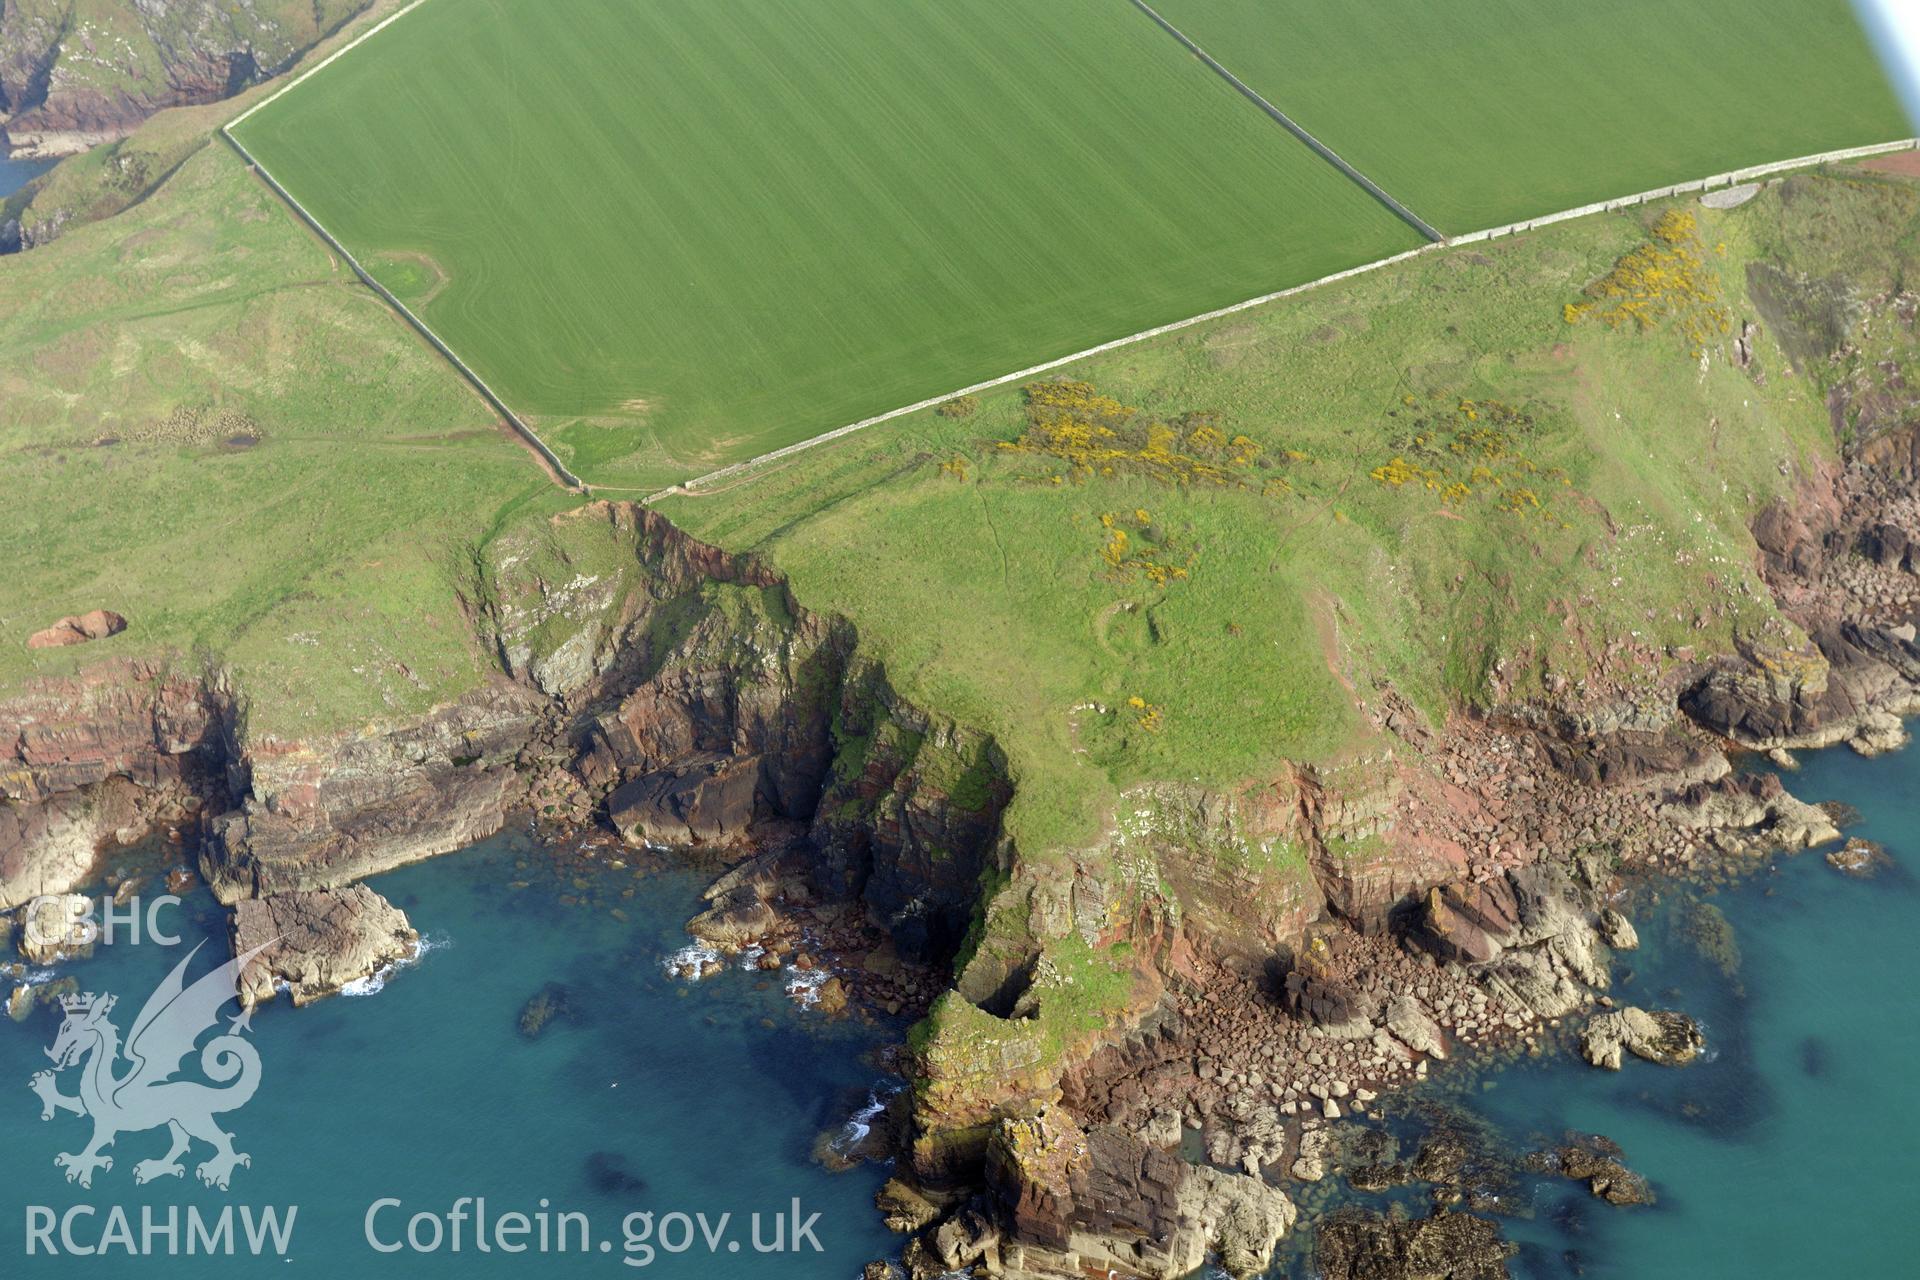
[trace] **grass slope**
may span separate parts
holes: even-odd
[[[1791,642],[1752,570],[1751,515],[1834,448],[1819,380],[1787,369],[1773,324],[1762,324],[1757,367],[1739,369],[1716,322],[1699,353],[1685,332],[1687,299],[1645,333],[1563,310],[1651,236],[1652,208],[1433,255],[1067,370],[1138,414],[1084,413],[1088,424],[1168,423],[1186,441],[1201,410],[1226,439],[1244,435],[1262,450],[1229,484],[1167,483],[1123,459],[1078,470],[1059,457],[1004,446],[1036,434],[1021,391],[985,395],[968,419],[928,413],[811,451],[709,496],[666,498],[660,508],[695,535],[763,553],[792,577],[800,600],[849,615],[905,694],[995,733],[1022,783],[1007,822],[1028,857],[1091,844],[1127,785],[1167,779],[1223,786],[1274,775],[1289,760],[1359,762],[1392,744],[1376,727],[1388,684],[1436,725],[1456,707],[1649,677],[1671,658],[1727,646],[1736,631]],[[1841,233],[1840,259],[1860,260],[1867,242],[1909,243],[1920,193],[1897,179],[1802,176],[1729,213],[1672,205],[1697,219],[1695,285],[1733,325],[1761,314],[1747,293],[1748,264],[1764,255],[1798,270],[1833,267],[1783,256]],[[1902,274],[1892,266],[1857,296],[1885,296]],[[1155,582],[1144,562],[1187,571]],[[1108,555],[1115,528],[1130,535],[1124,552]]]
[[[0,687],[118,655],[153,655],[228,665],[253,700],[255,729],[290,735],[406,716],[474,687],[488,667],[470,648],[454,591],[461,550],[509,512],[555,502],[560,496],[457,378],[356,281],[224,147],[199,149],[151,199],[0,266],[0,438],[11,518],[0,525]],[[124,635],[71,649],[28,652],[25,637],[63,614],[108,607],[131,619]]]
[[[1910,136],[1912,132],[1846,0],[1521,0],[1367,0],[1153,0],[1158,10],[1245,80],[1443,232],[1461,233],[1745,166]]]
[[[576,0],[563,23],[528,0],[433,0],[236,129],[239,138],[379,276],[404,296],[517,409],[540,421],[575,471],[596,484],[645,484],[686,477],[900,404],[1413,246],[1414,234],[1229,90],[1126,5],[1106,0],[974,0],[958,5],[903,5],[894,0]]]

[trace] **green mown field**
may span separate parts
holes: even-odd
[[[1442,231],[1457,234],[1760,163],[1913,135],[1846,0],[1394,0],[1153,0],[1156,9],[1248,83]]]
[[[851,421],[1136,331],[1415,246],[1414,233],[1254,109],[1122,0],[979,0],[935,5],[879,0],[573,0],[562,23],[538,0],[433,0],[236,128],[236,136],[380,278],[420,308],[429,323],[592,484],[641,486],[688,477]]]
[[[796,455],[706,493],[665,497],[657,508],[695,536],[766,558],[810,608],[845,615],[904,695],[992,733],[1021,784],[1007,821],[1025,857],[1089,844],[1128,786],[1167,779],[1227,788],[1307,759],[1333,768],[1380,751],[1376,713],[1388,686],[1439,725],[1457,707],[1525,697],[1611,671],[1620,647],[1648,646],[1669,656],[1731,650],[1735,635],[1787,637],[1755,572],[1748,521],[1834,448],[1824,387],[1859,368],[1899,370],[1912,358],[1906,330],[1879,321],[1848,362],[1827,361],[1830,340],[1774,330],[1747,292],[1752,262],[1792,280],[1846,279],[1854,297],[1881,296],[1910,270],[1920,193],[1913,184],[1846,171],[1797,177],[1731,212],[1676,200],[1663,207],[1693,218],[1702,292],[1731,318],[1759,316],[1769,344],[1755,369],[1738,368],[1718,327],[1698,350],[1672,319],[1648,329],[1566,319],[1564,306],[1647,239],[1658,205],[1445,251],[1072,365],[1058,373],[1135,410],[1130,416],[1092,402],[1076,421],[1119,428],[1092,447],[1131,449],[1165,423],[1164,448],[1213,461],[1227,478],[1174,480],[1135,456],[1076,465],[1060,453],[1005,447],[1035,432],[1023,388],[986,393],[963,419],[927,412]],[[1776,337],[1810,353],[1790,371]],[[1428,479],[1405,466],[1452,471]]]

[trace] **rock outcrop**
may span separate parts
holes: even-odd
[[[294,1005],[301,1006],[373,977],[416,954],[420,938],[402,912],[363,884],[346,888],[291,892],[239,901],[233,911],[233,945],[236,956],[263,948],[246,966],[239,977],[242,1004],[250,1006],[272,999],[278,990],[285,989]]]
[[[0,137],[16,156],[67,155],[124,135],[160,108],[221,100],[282,71],[312,44],[367,7],[369,0],[150,0],[133,5],[86,0],[52,4],[30,0],[10,0],[0,7]]]
[[[1842,848],[1830,851],[1825,855],[1826,862],[1840,873],[1860,879],[1873,879],[1897,866],[1883,846],[1868,840],[1855,838],[1849,840]]]
[[[1704,1040],[1697,1025],[1687,1015],[1672,1011],[1649,1012],[1632,1006],[1600,1013],[1591,1018],[1581,1034],[1581,1052],[1593,1066],[1620,1071],[1624,1051],[1663,1066],[1683,1066],[1695,1060],[1704,1048]]]
[[[1257,1276],[1269,1267],[1275,1247],[1296,1219],[1295,1207],[1284,1193],[1259,1178],[1191,1164],[1111,1125],[1085,1130],[1054,1108],[1029,1117],[1003,1120],[995,1129],[988,1148],[988,1181],[1013,1230],[993,1243],[994,1265],[1019,1273],[1102,1274],[1109,1269],[1127,1275],[1169,1278],[1192,1274],[1213,1254],[1234,1277]],[[981,1259],[944,1251],[941,1260],[956,1268]]]
[[[1654,1192],[1645,1178],[1629,1169],[1623,1162],[1623,1153],[1615,1143],[1596,1134],[1576,1137],[1548,1156],[1544,1163],[1569,1179],[1586,1183],[1592,1196],[1617,1206],[1651,1205],[1657,1201]]]
[[[1610,987],[1609,954],[1597,931],[1601,913],[1594,873],[1582,868],[1583,880],[1554,865],[1537,864],[1510,870],[1505,876],[1471,884],[1452,884],[1429,891],[1416,922],[1415,939],[1443,958],[1470,968],[1507,1003],[1544,1019],[1562,1018]]]
[[[44,966],[92,954],[94,937],[91,926],[87,922],[92,904],[86,897],[74,894],[52,894],[32,901],[20,908],[13,932],[17,938],[19,953],[30,963]]]
[[[245,744],[242,755],[250,785],[237,808],[215,820],[201,858],[202,874],[222,902],[231,904],[250,897],[338,887],[412,861],[461,848],[500,829],[508,810],[524,799],[524,783],[516,765],[543,723],[544,701],[523,688],[501,680],[412,724],[297,743],[270,741]]]
[[[73,676],[32,680],[17,696],[0,703],[0,909],[39,895],[68,891],[85,883],[104,844],[129,842],[159,824],[194,826],[201,813],[229,808],[233,712],[231,701],[215,683],[156,662],[112,660],[90,666]]]
[[[30,635],[26,643],[29,649],[44,649],[70,646],[107,638],[124,632],[129,624],[123,616],[107,610],[93,610],[83,614],[64,617],[47,627]]]

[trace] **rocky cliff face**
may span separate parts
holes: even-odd
[[[1010,788],[990,741],[898,699],[845,624],[806,612],[765,567],[689,540],[657,516],[631,505],[597,503],[498,542],[476,561],[469,590],[477,640],[498,654],[501,673],[485,687],[412,723],[355,730],[316,740],[287,741],[248,732],[244,693],[227,694],[218,677],[123,661],[39,685],[0,706],[0,908],[88,882],[104,845],[132,840],[162,820],[201,831],[201,870],[218,897],[256,922],[407,862],[461,847],[500,828],[511,811],[563,795],[566,819],[604,818],[635,842],[705,847],[732,856],[792,845],[797,868],[823,894],[862,904],[906,956],[944,961],[967,928]],[[317,960],[301,972],[333,972]]]
[[[922,1051],[912,1176],[928,1189],[985,1188],[985,1198],[931,1217],[916,1236],[929,1266],[966,1240],[1013,1273],[1067,1276],[1114,1266],[1131,1275],[1180,1274],[1163,1244],[1185,1229],[1165,1213],[1171,1179],[1143,1175],[1116,1196],[1131,1212],[1087,1211],[1070,1160],[1011,1159],[1007,1151],[1010,1120],[1080,1135],[1063,1148],[1086,1160],[1095,1134],[1143,1135],[1159,1153],[1195,1129],[1216,1165],[1280,1166],[1298,1183],[1321,1177],[1314,1152],[1328,1125],[1457,1047],[1513,1043],[1550,1021],[1591,1012],[1600,1038],[1617,1022],[1679,1015],[1607,1012],[1610,951],[1635,945],[1632,926],[1606,903],[1617,867],[1672,869],[1838,840],[1829,815],[1794,798],[1772,774],[1735,774],[1727,752],[1845,744],[1870,753],[1905,741],[1899,718],[1920,709],[1920,655],[1914,629],[1920,597],[1920,501],[1912,497],[1916,428],[1888,426],[1754,523],[1755,544],[1785,623],[1628,697],[1511,708],[1429,730],[1387,717],[1391,748],[1338,769],[1302,767],[1235,797],[1189,796],[1167,821],[1164,795],[1137,796],[1136,821],[1064,875],[1019,865],[995,904],[1012,899],[1026,946],[990,936],[966,964]],[[1107,1003],[1098,1029],[1063,1040],[1037,1037],[1048,1003],[1085,995],[1085,972],[1060,976],[1052,940],[1072,937],[1134,957],[1131,999]],[[1119,1171],[1158,1169],[1152,1155],[1108,1161]],[[1144,1248],[1141,1224],[1151,1219],[1158,1250]]]
[[[1813,643],[1765,636],[1634,702],[1526,708],[1430,727],[1387,716],[1378,752],[1337,766],[1298,766],[1226,793],[1169,785],[1138,788],[1095,848],[1023,858],[999,829],[1014,784],[991,740],[899,697],[847,622],[810,613],[766,565],[689,540],[650,510],[599,502],[500,537],[475,558],[468,593],[476,641],[498,656],[498,679],[419,722],[294,743],[249,735],[244,700],[212,677],[123,662],[44,684],[0,707],[0,906],[84,882],[98,844],[164,820],[203,824],[203,873],[254,931],[286,914],[328,923],[356,879],[472,841],[526,805],[563,820],[604,820],[631,841],[702,848],[747,862],[716,885],[703,936],[741,946],[775,929],[785,884],[860,905],[903,954],[957,965],[956,982],[917,1037],[916,1134],[907,1171],[925,1194],[910,1255],[930,1270],[987,1259],[1012,1274],[1181,1274],[1212,1250],[1255,1268],[1293,1214],[1262,1168],[1313,1169],[1309,1133],[1457,1046],[1497,1040],[1602,1000],[1608,945],[1631,945],[1602,900],[1610,859],[1682,866],[1697,857],[1830,839],[1831,823],[1772,783],[1733,776],[1724,749],[1846,740],[1876,750],[1920,683],[1909,548],[1920,535],[1899,471],[1856,456],[1800,506],[1763,515],[1755,534],[1778,598]],[[312,995],[347,970],[306,952],[273,969]],[[1169,1153],[1185,1125],[1236,1175],[1193,1169]],[[355,899],[383,945],[405,938],[405,922]]]
[[[109,841],[130,842],[158,823],[195,823],[201,814],[227,809],[233,794],[227,766],[232,756],[233,704],[216,682],[155,663],[123,661],[100,664],[74,677],[37,682],[21,695],[0,704],[0,910],[42,894],[66,892],[80,885],[92,870],[100,847]]]
[[[476,585],[483,627],[507,672],[546,695],[551,709],[538,767],[563,771],[629,840],[744,851],[789,838],[805,844],[810,877],[824,893],[861,902],[911,957],[944,959],[956,946],[974,911],[981,871],[994,859],[1000,812],[1012,792],[997,754],[986,738],[897,698],[881,669],[862,655],[851,627],[800,607],[783,580],[750,558],[732,557],[683,536],[660,516],[632,505],[596,503],[495,548]]]
[[[51,156],[69,154],[128,133],[149,115],[162,108],[217,101],[281,72],[311,45],[365,7],[370,0],[140,0],[7,0],[0,4],[0,137],[15,154]]]
[[[1819,473],[1798,502],[1771,506],[1755,521],[1754,532],[1768,584],[1787,615],[1803,627],[1811,643],[1795,646],[1770,637],[1753,637],[1684,692],[1680,705],[1693,720],[1743,746],[1756,749],[1817,747],[1846,742],[1866,751],[1884,750],[1905,741],[1899,719],[1920,710],[1920,646],[1916,646],[1915,613],[1920,594],[1920,505],[1912,485],[1915,429],[1886,431],[1856,452],[1843,468]]]

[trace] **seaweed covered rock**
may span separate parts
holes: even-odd
[[[1623,1163],[1624,1154],[1617,1144],[1599,1135],[1574,1135],[1573,1139],[1548,1156],[1549,1161],[1565,1178],[1586,1183],[1592,1195],[1616,1206],[1648,1205],[1655,1202],[1655,1195],[1648,1181]]]
[[[1649,1011],[1630,1007],[1596,1014],[1581,1033],[1581,1052],[1592,1065],[1613,1071],[1622,1068],[1624,1051],[1663,1066],[1682,1066],[1693,1061],[1704,1048],[1704,1039],[1694,1019],[1675,1011]]]
[[[1325,1221],[1316,1232],[1315,1255],[1318,1272],[1327,1280],[1505,1280],[1510,1275],[1506,1263],[1517,1247],[1503,1238],[1497,1224],[1490,1219],[1442,1210],[1417,1219],[1346,1208]]]

